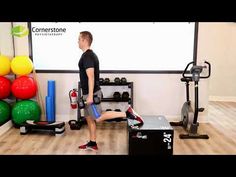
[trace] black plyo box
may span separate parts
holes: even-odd
[[[139,127],[140,128],[134,127],[132,128],[133,121],[129,120],[128,121],[129,150],[129,155],[172,155],[173,153],[173,145],[174,131],[173,129],[165,117],[166,116],[159,115],[157,116],[142,116],[144,122],[143,126]]]

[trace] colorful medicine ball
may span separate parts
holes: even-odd
[[[12,59],[11,64],[11,69],[14,74],[19,75],[27,75],[31,73],[33,69],[33,64],[31,59],[27,56],[16,56],[16,57]]]
[[[37,85],[33,78],[32,78],[28,76],[20,76],[20,77],[14,80],[11,87],[11,90],[14,96],[19,99],[29,99],[35,96],[37,91]]]
[[[4,124],[8,119],[9,121],[11,111],[10,108],[10,106],[7,102],[0,100],[0,125]]]
[[[36,101],[30,100],[22,100],[24,101],[20,101],[15,104],[12,109],[12,120],[14,124],[19,125],[23,123],[27,120],[33,120],[37,122],[40,120],[41,112],[41,111],[40,107]]]
[[[0,58],[0,76],[2,76],[6,75],[10,73],[11,66],[11,62],[9,58],[5,56],[1,55]]]
[[[4,99],[6,98],[10,95],[11,89],[11,81],[5,77],[1,76],[0,77],[0,99]]]

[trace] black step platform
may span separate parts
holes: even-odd
[[[150,116],[146,115],[148,116],[142,116],[144,123],[142,126],[138,127],[139,126],[134,126],[135,122],[134,120],[128,119],[128,127],[129,147],[129,155],[159,155],[166,156],[173,155],[173,139],[174,133],[173,129],[170,125],[165,116],[161,115],[154,116]]]
[[[54,135],[63,135],[65,130],[65,122],[57,122],[49,123],[51,122],[43,121],[35,122],[31,120],[27,120],[26,123],[20,126],[20,134],[23,135],[24,135],[30,132],[35,131],[45,130],[49,130],[53,131]]]

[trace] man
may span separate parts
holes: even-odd
[[[99,66],[99,62],[98,58],[94,52],[90,49],[93,39],[93,37],[91,33],[87,31],[81,31],[79,37],[79,47],[83,52],[79,62],[80,78],[81,85],[83,96],[84,101],[85,99],[86,105],[84,111],[85,116],[89,130],[90,140],[89,142],[83,145],[79,146],[80,149],[84,149],[99,150],[96,141],[96,123],[106,120],[115,118],[119,117],[120,118],[127,118],[135,120],[134,122],[138,122],[134,126],[139,126],[143,125],[143,121],[141,117],[136,113],[134,111],[130,106],[126,112],[120,112],[112,111],[102,112],[101,104],[93,104],[93,106],[96,106],[96,110],[99,116],[95,119],[93,115],[91,109],[94,97],[95,95],[101,99],[102,93],[99,82],[99,73],[100,75]]]

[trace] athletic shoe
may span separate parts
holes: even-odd
[[[141,116],[135,112],[132,108],[132,107],[129,106],[126,112],[126,115],[128,119],[131,119],[136,121],[137,123],[134,124],[134,126],[140,126],[144,124],[144,122]]]
[[[79,149],[90,150],[96,150],[94,151],[98,150],[98,148],[97,144],[93,145],[91,145],[91,142],[89,142],[83,145],[81,145],[80,144]]]

